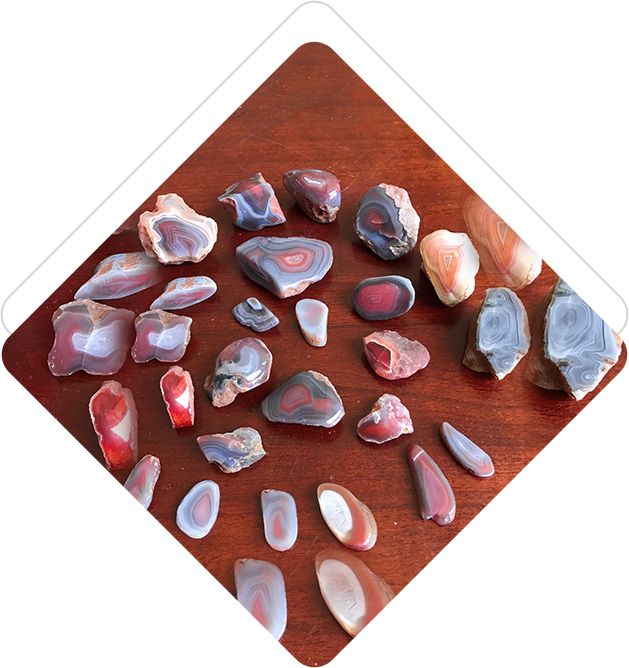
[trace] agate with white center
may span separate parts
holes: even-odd
[[[207,276],[195,276],[191,277],[183,277],[175,279],[169,282],[160,296],[153,301],[150,307],[152,309],[175,310],[186,308],[206,300],[215,294],[217,290],[217,285],[214,280]]]
[[[168,362],[173,363],[179,361],[185,353],[190,337],[190,327],[192,323],[192,319],[186,316],[176,315],[159,309],[155,309],[140,314],[135,321],[136,338],[131,351],[132,357],[135,362],[143,363],[155,359],[161,362]]]
[[[326,345],[327,341],[327,329],[329,309],[327,305],[319,300],[311,299],[300,299],[295,306],[295,313],[304,339],[313,347],[322,347]]]
[[[371,511],[366,504],[356,498],[348,489],[333,483],[323,483],[318,486],[317,492],[318,502],[322,516],[328,527],[333,534],[342,544],[351,549],[359,551],[365,551],[370,549],[375,545],[377,538],[377,528],[376,521]]]
[[[220,503],[220,487],[214,482],[207,479],[198,483],[191,488],[179,504],[176,515],[176,522],[179,529],[191,538],[200,539],[208,535],[214,526],[218,515]]]
[[[443,526],[451,523],[455,519],[456,507],[455,498],[450,484],[437,464],[423,448],[416,444],[411,444],[407,450],[407,459],[414,479],[421,517],[425,520],[432,520],[437,524]]]
[[[384,394],[374,403],[369,413],[358,422],[357,433],[360,438],[368,442],[380,444],[393,440],[404,434],[413,433],[413,426],[409,411],[396,395]]]
[[[249,231],[254,231],[267,227],[284,223],[286,219],[272,187],[264,178],[260,172],[252,176],[235,183],[228,187],[224,193],[217,198],[229,213],[235,225]]]
[[[289,171],[284,174],[283,181],[286,188],[293,197],[302,211],[312,220],[319,223],[329,223],[335,220],[341,204],[341,188],[338,178],[331,172],[319,169],[297,169]]]
[[[179,366],[173,366],[160,378],[160,388],[171,423],[174,429],[186,428],[194,425],[195,412],[194,403],[194,387],[190,373]]]
[[[357,284],[352,295],[352,303],[354,311],[362,318],[368,320],[381,320],[395,318],[404,314],[413,306],[415,299],[415,290],[410,280],[406,277],[395,275],[373,277],[364,279]]]
[[[161,470],[160,460],[156,457],[149,454],[140,459],[129,475],[124,486],[139,503],[147,510],[152,502],[154,490],[158,480]]]
[[[465,435],[447,422],[443,422],[440,429],[442,439],[450,452],[457,462],[472,474],[482,478],[489,477],[494,474],[494,465],[489,455],[485,452]]]
[[[209,462],[216,464],[224,473],[234,473],[250,466],[264,457],[266,453],[262,445],[261,437],[258,431],[249,427],[243,427],[230,432],[198,436],[197,441],[204,455]]]
[[[298,533],[298,519],[296,506],[293,496],[287,492],[280,490],[266,489],[261,492],[261,505],[265,538],[270,547],[278,551],[285,551],[290,549],[296,541]]]
[[[232,310],[232,314],[237,321],[241,324],[252,329],[257,332],[262,332],[270,330],[279,324],[279,320],[275,314],[266,306],[255,297],[250,297],[237,304]]]
[[[364,352],[368,362],[376,374],[389,380],[395,380],[409,377],[418,371],[426,367],[430,359],[429,353],[425,346],[418,341],[409,339],[392,330],[375,331],[363,339]]]

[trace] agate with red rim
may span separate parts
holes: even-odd
[[[355,497],[353,493],[344,487],[334,483],[321,483],[317,489],[317,497],[322,517],[332,533],[344,546],[357,551],[367,551],[375,545],[377,538],[377,524],[372,512],[367,505]]]
[[[421,517],[425,520],[433,520],[436,524],[443,526],[451,523],[455,519],[456,507],[455,498],[450,484],[437,464],[419,444],[410,444],[407,449],[407,458],[414,480]]]

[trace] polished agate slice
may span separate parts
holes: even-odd
[[[369,507],[359,500],[348,489],[333,483],[323,483],[318,486],[317,492],[318,502],[322,516],[328,527],[333,534],[342,544],[351,549],[359,551],[367,551],[375,545],[377,538],[377,527],[375,519]]]
[[[231,185],[218,199],[229,213],[235,225],[249,231],[256,231],[265,227],[284,223],[286,219],[272,187],[259,172],[254,175]]]
[[[287,620],[287,605],[284,580],[281,570],[275,565],[267,561],[251,559],[240,559],[234,562],[234,576],[237,599],[276,640],[280,639],[285,631]]]
[[[192,323],[192,319],[186,316],[177,315],[158,309],[147,311],[139,315],[135,321],[136,338],[131,351],[132,357],[135,362],[142,363],[155,359],[161,362],[168,362],[173,363],[179,361],[185,353],[190,337],[190,327]]]
[[[139,503],[147,510],[152,502],[155,487],[161,471],[161,467],[160,460],[156,457],[149,454],[140,459],[129,475],[124,486]]]
[[[258,431],[249,427],[243,427],[230,432],[199,436],[197,441],[204,455],[209,462],[216,464],[224,473],[234,473],[250,466],[264,457],[266,453],[262,445],[261,437]]]
[[[216,360],[214,374],[206,378],[204,388],[214,406],[221,407],[231,404],[239,393],[248,392],[269,380],[273,358],[271,352],[263,341],[255,337],[245,337],[232,342],[220,352]]]
[[[252,280],[280,298],[284,298],[299,294],[310,285],[323,279],[332,265],[333,259],[332,247],[326,241],[302,237],[253,237],[236,248],[236,256],[244,273]]]
[[[293,496],[287,492],[279,490],[267,489],[261,492],[261,504],[265,538],[270,547],[278,551],[287,551],[294,545],[298,534],[298,519],[296,506]]]
[[[392,330],[375,331],[363,339],[364,352],[368,362],[378,376],[391,380],[406,378],[426,367],[430,359],[429,351],[418,341],[409,339]]]
[[[144,252],[131,252],[111,255],[100,262],[96,267],[93,276],[78,289],[74,297],[78,299],[108,300],[122,298],[136,293],[151,287],[161,281],[163,277],[163,269],[159,263]]]
[[[262,413],[270,421],[331,428],[341,420],[345,413],[344,407],[340,396],[331,382],[326,376],[315,371],[309,370],[300,372],[291,377],[264,399],[262,403]]]
[[[111,375],[117,373],[124,363],[131,341],[132,331],[130,327],[135,314],[130,310],[113,308],[90,300],[78,300],[60,306],[54,313],[52,319],[55,335],[54,342],[48,356],[48,368],[54,376],[67,376],[81,370],[93,375]]]
[[[447,422],[443,422],[440,429],[441,436],[443,441],[452,455],[458,463],[475,476],[483,478],[492,476],[494,473],[494,466],[490,457],[478,446],[462,433]]]
[[[283,177],[283,182],[287,190],[293,197],[302,211],[312,220],[319,223],[329,223],[335,220],[341,204],[341,190],[338,178],[329,171],[317,169],[297,169],[286,172]]]
[[[422,263],[422,268],[431,282],[439,299],[447,306],[453,306],[467,299],[473,292],[475,288],[475,278],[480,266],[478,254],[466,233],[454,233],[444,229],[440,229],[425,236],[420,243],[420,252]]]
[[[413,432],[413,426],[409,411],[396,395],[384,394],[374,403],[369,413],[358,422],[357,433],[360,438],[368,442],[380,444],[387,442],[405,434]]]
[[[319,587],[323,598],[328,608],[341,627],[352,637],[357,635],[393,598],[394,594],[389,586],[382,578],[375,574],[358,558],[350,553],[336,549],[324,549],[316,555],[315,566]]]
[[[451,523],[455,519],[456,505],[454,494],[448,481],[434,460],[418,444],[411,444],[407,450],[407,458],[415,483],[421,517],[425,520],[432,520],[437,524],[443,526]]]
[[[352,304],[355,312],[365,320],[381,320],[399,317],[408,311],[414,303],[415,297],[415,292],[411,281],[404,277],[395,275],[368,278],[360,281],[355,288],[352,297]]]
[[[207,276],[195,276],[191,277],[183,277],[175,279],[169,282],[160,296],[154,300],[150,307],[152,309],[175,310],[186,308],[206,300],[215,294],[217,290],[217,285],[214,280]]]
[[[463,207],[463,214],[468,232],[480,257],[480,262],[484,270],[497,285],[504,286],[517,290],[529,284],[540,274],[542,266],[541,258],[479,197],[474,194],[467,198]]]
[[[218,227],[213,219],[199,214],[189,207],[179,195],[175,194],[158,195],[155,209],[141,214],[138,225],[138,231],[141,243],[148,254],[157,258],[162,264],[180,264],[184,262],[200,262],[210,253],[217,239]]]
[[[295,313],[303,336],[310,345],[316,347],[322,347],[326,345],[327,341],[327,327],[329,310],[327,305],[319,300],[311,299],[300,299],[295,306]]]
[[[470,324],[468,343],[463,360],[464,365],[475,371],[490,373],[500,380],[513,371],[523,356],[528,352],[530,344],[530,334],[527,314],[522,302],[514,292],[508,288],[489,288],[486,293],[477,317],[472,320]]]
[[[191,538],[200,539],[208,535],[215,523],[218,515],[220,503],[220,488],[214,481],[204,480],[193,486],[179,504],[176,514],[176,522],[179,529]]]
[[[543,335],[541,355],[534,359],[528,371],[528,376],[535,384],[548,389],[563,390],[578,400],[595,389],[604,376],[618,360],[621,352],[621,339],[564,280],[559,279],[547,301],[548,304],[543,321]]]
[[[279,324],[279,320],[273,312],[255,297],[249,297],[238,304],[232,309],[232,313],[235,319],[241,324],[252,329],[257,332],[262,332],[270,330]]]
[[[420,223],[420,218],[411,203],[408,193],[404,188],[382,183],[369,189],[365,194],[360,202],[355,221],[355,229],[359,237],[373,253],[386,260],[394,260],[405,255],[413,249],[417,241]]]
[[[179,366],[173,366],[160,378],[160,388],[171,423],[174,429],[186,428],[194,425],[195,412],[194,403],[194,387],[190,373]]]
[[[138,415],[132,392],[127,388],[123,388],[119,381],[104,381],[99,389],[91,398],[89,404],[89,411],[93,427],[95,432],[107,466],[111,470],[120,470],[129,469],[136,464],[138,453],[138,443],[137,439],[138,425]]]

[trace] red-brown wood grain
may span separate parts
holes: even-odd
[[[301,47],[127,220],[132,224],[143,210],[152,209],[157,193],[176,192],[198,212],[217,219],[220,234],[214,251],[200,264],[168,267],[168,278],[203,273],[217,280],[217,295],[184,311],[193,318],[192,339],[180,364],[191,372],[197,393],[195,428],[174,432],[160,395],[159,379],[169,366],[155,362],[136,364],[129,358],[115,378],[134,392],[140,416],[140,456],[150,453],[161,458],[162,472],[150,511],[226,588],[233,592],[233,561],[243,556],[270,560],[282,568],[287,586],[289,620],[282,644],[306,665],[322,665],[350,641],[324,606],[315,578],[314,557],[319,548],[338,545],[317,511],[316,485],[327,480],[345,485],[372,509],[380,528],[377,545],[359,557],[398,592],[616,375],[625,362],[627,351],[593,394],[579,403],[560,393],[540,389],[525,380],[526,360],[502,383],[461,366],[469,322],[488,285],[481,270],[473,297],[453,309],[441,305],[420,269],[418,250],[390,264],[374,256],[354,235],[353,218],[359,199],[370,186],[384,181],[405,187],[422,218],[420,236],[436,229],[464,230],[461,206],[472,190],[328,48],[317,43]],[[234,258],[234,248],[253,234],[235,228],[216,199],[226,186],[259,170],[274,187],[288,219],[285,225],[262,230],[262,235],[305,235],[331,242],[336,260],[326,279],[310,287],[303,296],[321,299],[330,307],[330,333],[327,347],[315,350],[302,339],[294,314],[295,298],[279,300],[243,277]],[[69,301],[100,260],[111,253],[142,249],[134,229],[109,238],[60,286],[6,342],[3,353],[6,367],[99,461],[103,462],[88,414],[88,400],[105,379],[80,373],[64,379],[51,376],[45,362],[54,337],[50,317],[58,306]],[[234,339],[253,334],[232,319],[231,308],[246,296],[258,296],[281,320],[279,327],[260,335],[274,353],[274,366],[270,381],[222,409],[213,408],[201,389],[219,351]],[[294,372],[311,368],[329,376],[343,398],[347,416],[332,430],[267,423],[258,410],[263,397]],[[457,519],[445,528],[420,519],[404,446],[419,440],[451,481],[457,500]],[[409,379],[391,382],[375,376],[362,357],[362,336],[386,327],[423,342],[432,354],[429,366]],[[281,185],[284,170],[312,166],[333,171],[341,180],[344,201],[337,222],[326,226],[305,219]],[[360,320],[351,310],[351,291],[360,278],[392,273],[408,276],[418,290],[415,306],[399,320],[375,323]],[[260,430],[268,456],[250,468],[229,476],[207,463],[196,443],[196,435],[229,431],[243,425]],[[396,393],[411,410],[416,432],[384,446],[371,446],[357,440],[354,426],[384,391]],[[175,526],[176,505],[193,484],[209,477],[221,486],[221,510],[211,535],[198,541],[186,537]],[[299,513],[299,537],[293,550],[277,553],[264,542],[259,496],[268,487],[286,490],[294,495]],[[497,473],[490,479],[475,479],[452,460],[439,439],[438,426],[447,419],[491,454]],[[519,293],[531,317],[556,278],[547,265],[538,279]],[[159,286],[109,304],[144,312],[164,286]]]

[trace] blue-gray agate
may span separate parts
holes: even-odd
[[[257,332],[263,332],[271,329],[278,325],[280,321],[273,312],[255,297],[250,297],[237,304],[232,310],[232,316],[242,325],[250,328]]]
[[[197,441],[204,455],[209,462],[216,464],[224,473],[234,473],[250,466],[264,457],[266,453],[262,445],[261,437],[258,431],[249,427],[243,427],[227,433],[206,435],[198,437]]]

